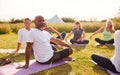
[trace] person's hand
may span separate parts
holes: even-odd
[[[25,66],[20,66],[16,67],[16,69],[20,69],[23,68],[27,69],[28,67],[28,65],[23,65]]]
[[[82,41],[82,39],[78,39],[78,40],[75,41],[78,42]]]

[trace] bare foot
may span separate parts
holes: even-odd
[[[62,60],[67,61],[72,61],[72,57],[65,57],[67,58],[63,58]]]
[[[109,47],[113,47],[113,44],[104,44]]]

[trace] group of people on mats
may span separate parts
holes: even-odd
[[[60,33],[52,27],[48,25],[46,21],[45,21],[43,16],[37,15],[34,20],[35,26],[35,27],[33,30],[30,26],[32,22],[31,21],[29,18],[25,18],[24,21],[24,23],[25,27],[19,30],[18,34],[18,38],[17,51],[16,49],[15,53],[19,51],[20,48],[22,43],[24,44],[25,48],[25,65],[21,66],[18,66],[17,69],[23,68],[27,68],[29,67],[29,63],[31,51],[33,51],[33,53],[37,62],[41,64],[48,64],[53,63],[59,60],[71,61],[72,59],[73,58],[69,56],[73,53],[73,51],[72,47],[68,44],[64,42],[63,41],[63,40],[67,40],[72,34],[74,35],[72,39],[69,41],[73,44],[88,44],[89,42],[89,41],[85,39],[86,34],[85,31],[81,25],[81,23],[79,21],[75,22],[75,26],[67,36],[65,32]],[[90,39],[92,39],[92,37],[98,33],[102,33],[103,34],[102,39],[98,38],[95,38],[96,43],[97,42],[101,45],[113,45],[114,42],[115,44],[115,51],[114,56],[110,59],[96,54],[92,54],[91,57],[91,59],[99,65],[112,71],[119,74],[120,70],[120,50],[120,30],[117,30],[116,33],[111,20],[107,20],[106,22],[106,26],[104,26],[99,29],[92,34],[91,33]],[[58,45],[65,46],[66,48],[62,50],[58,51],[54,47],[53,45]],[[54,33],[58,35],[56,38],[53,38],[52,33]],[[115,32],[115,36],[114,40],[112,37],[112,33],[113,33]]]

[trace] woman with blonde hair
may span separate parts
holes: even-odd
[[[74,37],[69,41],[73,44],[88,44],[90,42],[87,40],[85,40],[85,32],[80,23],[81,22],[76,21],[78,22],[75,22],[75,26],[72,30],[68,35],[69,36],[66,36],[65,40],[67,40],[73,33],[74,35]]]
[[[112,20],[107,20],[106,22],[106,26],[104,27],[99,28],[98,30],[93,33],[90,37],[91,40],[92,38],[92,36],[98,34],[98,33],[102,33],[103,35],[102,39],[98,38],[95,38],[95,41],[101,45],[113,45],[114,41],[114,39],[112,37],[112,33],[116,32],[115,31]]]

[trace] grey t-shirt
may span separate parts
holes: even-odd
[[[75,27],[73,30],[72,28],[72,31],[74,34],[73,40],[79,40],[77,39],[81,38],[82,32],[85,30],[81,29],[77,30]]]

